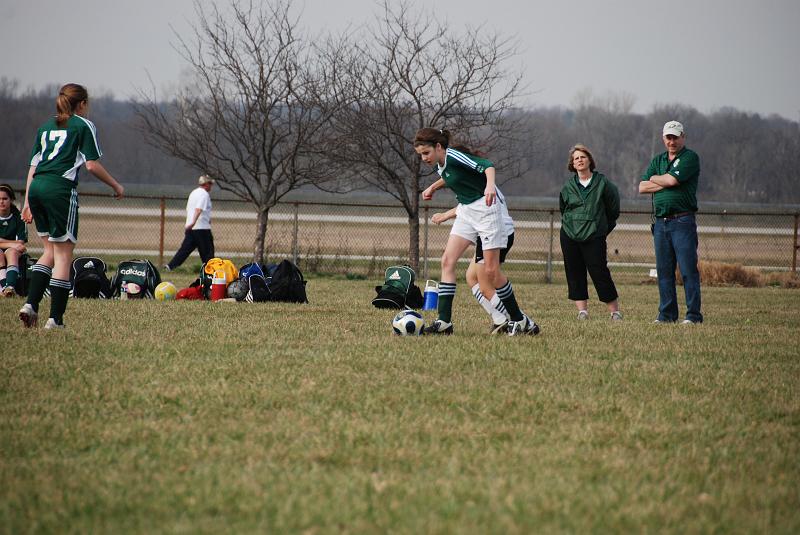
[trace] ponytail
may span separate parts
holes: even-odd
[[[66,124],[67,120],[73,115],[79,103],[88,100],[88,92],[84,87],[78,84],[70,83],[62,86],[56,99],[56,119],[58,126],[63,128]]]
[[[475,156],[482,158],[484,158],[487,156],[481,152],[471,148],[466,145],[462,144],[457,144],[452,147],[453,149],[470,155]]]

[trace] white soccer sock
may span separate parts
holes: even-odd
[[[1,268],[0,269],[0,284],[1,282],[0,287],[4,284],[7,277],[7,271],[5,267]]]
[[[510,320],[511,318],[499,296],[495,292],[495,295],[491,298],[490,302],[496,311],[503,316],[504,320]]]
[[[480,290],[480,286],[476,283],[472,288],[472,293],[478,302],[492,318],[494,324],[496,325],[506,321],[506,317],[487,299],[485,297]]]

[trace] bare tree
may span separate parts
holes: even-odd
[[[419,261],[419,210],[423,179],[434,171],[423,167],[413,148],[413,138],[417,129],[428,126],[447,128],[458,135],[459,139],[485,152],[497,146],[504,134],[515,131],[512,124],[501,125],[519,89],[521,74],[507,70],[507,63],[516,53],[514,42],[481,28],[469,29],[459,32],[429,20],[423,11],[414,13],[406,1],[394,3],[384,0],[381,19],[366,37],[353,39],[351,69],[347,87],[339,92],[339,98],[347,97],[349,104],[341,108],[333,120],[333,132],[323,150],[337,167],[365,185],[387,192],[401,203],[409,219],[409,262],[417,269]],[[506,175],[517,174],[508,168]]]
[[[298,20],[291,15],[289,0],[233,2],[222,9],[214,5],[207,12],[199,2],[194,5],[199,21],[194,28],[194,42],[179,36],[179,52],[192,68],[195,79],[194,86],[183,89],[169,104],[158,103],[155,93],[142,95],[143,101],[136,104],[143,134],[150,143],[215,178],[219,187],[252,204],[257,209],[257,224],[253,247],[253,261],[263,261],[269,211],[287,193],[304,185],[333,178],[330,169],[322,165],[312,150],[335,109],[327,104],[347,102],[327,95],[334,87],[328,67],[337,68],[336,60],[322,65],[298,33]],[[334,47],[329,52],[331,59],[337,53]]]

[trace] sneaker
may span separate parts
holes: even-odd
[[[508,336],[515,336],[520,334],[537,335],[540,333],[540,327],[527,316],[523,316],[523,320],[515,322],[511,320],[508,325]]]
[[[45,325],[44,324],[44,329],[65,329],[65,325],[56,323],[56,321],[52,318],[48,318],[48,319]]]
[[[7,286],[2,289],[2,296],[5,297],[15,297],[16,293],[15,289],[11,286]]]
[[[507,332],[508,328],[509,321],[507,320],[499,324],[493,324],[490,334],[493,335],[498,334],[502,332]]]
[[[437,319],[431,325],[424,328],[423,334],[428,335],[451,335],[454,331],[452,323],[448,323]]]
[[[169,265],[163,265],[161,269],[165,272],[170,272],[172,271]]]
[[[622,313],[618,311],[613,311],[610,316],[612,321],[622,321],[623,317]]]
[[[681,324],[686,325],[692,325],[701,323],[701,322],[688,319],[684,319],[681,323]]]
[[[580,320],[588,320],[589,318],[589,314],[587,310],[580,310],[577,315],[577,319]]]
[[[38,313],[34,310],[31,304],[25,303],[19,312],[19,317],[23,324],[27,328],[31,328],[37,325]]]

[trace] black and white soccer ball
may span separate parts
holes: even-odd
[[[421,314],[413,310],[404,310],[400,312],[393,318],[392,323],[393,332],[397,335],[404,336],[418,336],[422,334],[424,326],[424,320]]]
[[[236,299],[238,301],[244,301],[248,291],[247,282],[242,279],[236,279],[229,284],[227,288],[227,297]]]

